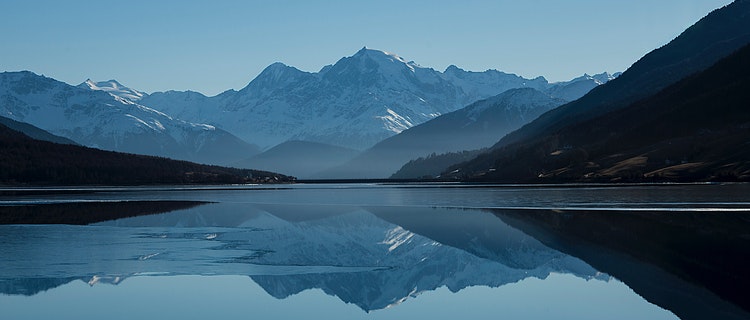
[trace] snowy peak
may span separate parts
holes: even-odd
[[[56,87],[59,87],[62,83],[50,78],[27,71],[21,71],[17,72],[4,72],[0,73],[0,90],[9,90],[15,94],[28,95],[33,95],[43,93]],[[0,104],[0,108],[5,107],[11,103],[7,103],[4,105]]]
[[[604,72],[599,74],[591,75],[585,73],[581,76],[565,82],[559,82],[562,83],[573,83],[581,81],[594,81],[598,86],[612,80],[619,76],[622,72],[619,72],[612,74],[608,72]]]
[[[377,63],[381,69],[388,68],[388,66],[394,64],[398,66],[404,65],[412,71],[414,71],[415,67],[420,67],[412,61],[408,62],[404,59],[396,54],[384,51],[372,49],[364,47],[356,53],[352,58],[359,59],[368,59]]]
[[[284,64],[280,62],[275,62],[264,69],[258,77],[266,80],[270,79],[276,81],[278,81],[286,77],[303,75],[307,73],[296,68]]]
[[[312,76],[311,74],[290,66],[288,66],[280,62],[275,62],[267,67],[254,79],[244,88],[239,92],[245,92],[255,90],[272,90],[282,88],[295,83],[306,77]]]
[[[88,79],[81,84],[77,86],[84,89],[88,89],[96,91],[103,91],[108,93],[114,96],[118,97],[134,102],[141,100],[146,94],[142,92],[129,88],[119,83],[118,81],[114,80],[95,82],[90,79]]]
[[[617,74],[614,75],[607,72],[602,73],[591,76],[592,79],[596,80],[599,84],[603,84],[616,78]]]
[[[363,86],[369,86],[386,81],[401,81],[415,77],[414,73],[419,69],[426,69],[413,62],[409,62],[395,54],[383,51],[371,49],[365,47],[360,50],[351,57],[346,57],[341,59],[331,67],[326,69],[323,75],[328,80],[341,83],[356,84]]]

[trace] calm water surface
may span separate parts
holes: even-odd
[[[265,319],[327,318],[338,319],[468,318],[473,319],[521,318],[528,319],[748,319],[750,309],[742,291],[750,283],[744,269],[750,258],[750,185],[702,185],[598,187],[537,187],[434,185],[349,185],[242,186],[205,188],[1,189],[0,199],[0,319],[260,318]]]

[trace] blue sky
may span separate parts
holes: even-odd
[[[148,92],[170,90],[192,90],[214,95],[228,89],[240,89],[271,63],[279,61],[306,71],[315,71],[357,51],[364,46],[396,53],[404,58],[441,71],[451,64],[473,71],[495,69],[528,77],[543,76],[552,81],[567,80],[584,73],[623,71],[644,54],[666,43],[707,13],[732,1],[728,0],[599,0],[391,1],[298,1],[286,0],[264,1],[64,1],[9,0],[0,2],[0,71],[28,70],[76,85],[89,78],[96,80],[116,79],[128,86]]]

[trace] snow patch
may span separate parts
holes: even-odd
[[[82,88],[87,88],[91,90],[98,91],[103,91],[108,93],[113,96],[126,100],[133,102],[137,101],[142,99],[146,94],[142,92],[124,86],[115,80],[103,81],[99,82],[95,82],[90,79],[88,79],[78,86]]]
[[[409,242],[416,234],[406,230],[399,226],[394,228],[387,231],[385,239],[379,243],[389,245],[388,251],[391,252],[395,250],[404,244]]]
[[[391,109],[386,107],[386,111],[387,115],[380,116],[376,116],[376,118],[380,119],[383,123],[384,128],[396,134],[414,126],[409,120],[402,116],[397,113]]]

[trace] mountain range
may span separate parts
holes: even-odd
[[[0,76],[0,114],[13,120],[30,124],[56,135],[67,138],[79,144],[100,149],[173,158],[198,162],[226,164],[243,159],[258,153],[258,148],[243,141],[230,133],[209,125],[187,122],[173,118],[166,114],[119,96],[128,97],[132,94],[119,91],[111,91],[112,87],[96,86],[90,80],[78,87],[29,72],[2,72]],[[110,85],[118,85],[113,80]]]
[[[479,99],[486,99],[510,90],[518,89],[537,90],[540,94],[517,94],[507,109],[517,108],[517,115],[495,115],[509,118],[494,120],[486,113],[467,115],[490,130],[481,137],[482,146],[488,146],[509,131],[531,120],[540,113],[571,99],[576,99],[595,87],[616,77],[607,73],[592,76],[586,75],[567,82],[550,83],[542,77],[528,79],[494,70],[470,72],[451,65],[443,72],[421,66],[391,53],[367,48],[363,48],[351,57],[346,57],[316,73],[304,72],[281,63],[273,63],[240,91],[229,90],[216,96],[208,97],[196,92],[167,91],[149,94],[123,85],[115,80],[95,82],[89,79],[75,87],[28,71],[0,73],[0,113],[13,120],[27,123],[85,146],[122,152],[160,156],[203,163],[266,169],[309,177],[326,175],[337,178],[370,177],[387,177],[407,161],[434,152],[454,151],[474,147],[477,131],[460,136],[461,128],[450,129],[456,134],[448,145],[418,147],[421,142],[410,132],[413,150],[407,153],[380,147],[359,157],[363,159],[378,151],[378,161],[385,166],[370,173],[351,173],[351,168],[362,167],[361,159],[346,165],[356,153],[412,127],[457,110]],[[490,122],[506,122],[502,128],[493,128]],[[543,93],[552,103],[538,101]],[[268,153],[259,156],[260,148],[268,148]],[[442,126],[449,127],[449,121],[439,120]],[[525,96],[536,101],[521,101]],[[441,125],[432,125],[424,133]],[[458,146],[466,140],[467,146]]]
[[[315,73],[305,72],[281,63],[274,63],[263,71],[244,88],[238,91],[230,90],[213,97],[207,97],[195,92],[174,92],[154,93],[143,97],[139,102],[183,120],[214,125],[222,128],[251,143],[267,148],[289,140],[311,141],[359,150],[367,149],[382,140],[443,114],[457,110],[477,100],[484,99],[514,88],[534,88],[561,97],[580,96],[611,76],[606,74],[595,77],[585,76],[570,82],[552,83],[541,77],[530,79],[493,70],[482,72],[469,72],[452,65],[443,72],[421,66],[391,53],[367,48],[363,48],[352,56],[343,58]]]
[[[513,88],[455,111],[440,115],[432,119],[402,131],[353,156],[349,154],[339,157],[329,151],[334,146],[309,143],[295,157],[292,153],[282,154],[263,154],[241,163],[244,166],[281,172],[298,173],[298,177],[320,179],[336,179],[387,178],[408,161],[429,154],[488,147],[509,132],[534,119],[541,114],[568,101],[557,96],[575,100],[593,88],[617,77],[619,73],[613,74],[605,73],[592,76],[587,75],[565,82],[544,86],[540,90],[528,87]],[[497,76],[502,74],[495,71],[480,73],[465,72],[452,65],[444,74],[467,90],[471,87],[467,78],[474,80],[473,86],[489,92],[491,87],[483,88],[485,82],[498,81]],[[318,154],[329,154],[323,162]]]

